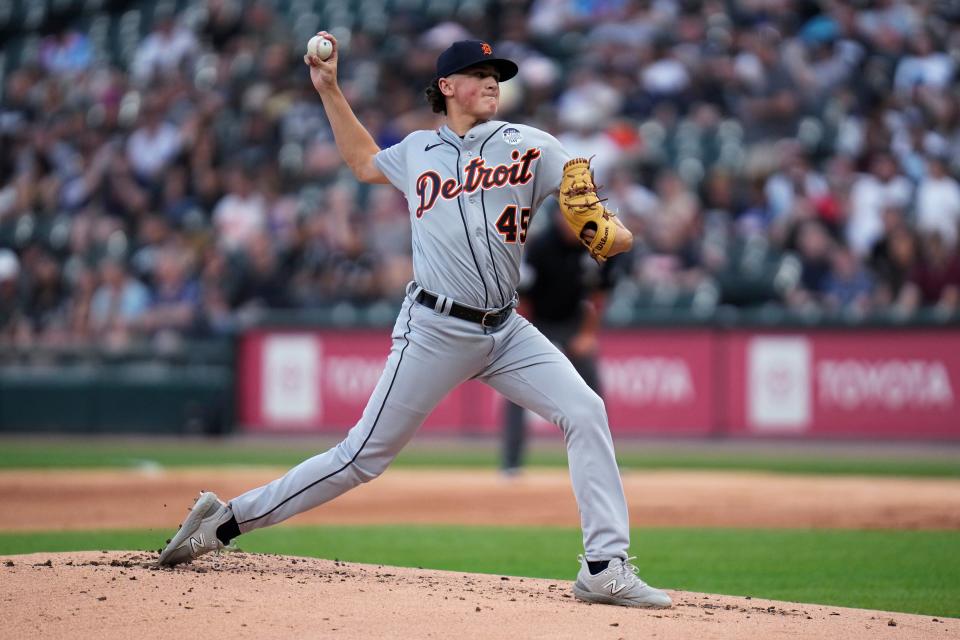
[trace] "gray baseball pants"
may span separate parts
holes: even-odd
[[[382,474],[435,407],[453,388],[470,379],[480,379],[509,399],[559,426],[564,436],[573,488],[580,512],[586,559],[599,560],[626,556],[629,545],[628,514],[603,400],[591,390],[564,355],[522,316],[514,313],[497,329],[486,329],[478,324],[445,315],[413,301],[409,290],[392,332],[392,347],[384,370],[358,423],[338,445],[297,465],[280,478],[231,500],[230,505],[242,533],[272,525],[322,504]]]

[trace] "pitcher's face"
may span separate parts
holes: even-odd
[[[499,72],[490,64],[480,64],[466,69],[441,80],[441,89],[447,97],[457,104],[458,110],[463,113],[472,115],[479,120],[489,120],[496,114],[499,104]]]

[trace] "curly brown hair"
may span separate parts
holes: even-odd
[[[434,80],[424,91],[427,102],[431,107],[433,112],[447,114],[446,99],[439,87],[438,81]]]

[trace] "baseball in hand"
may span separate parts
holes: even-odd
[[[307,54],[310,56],[314,56],[322,60],[327,60],[330,56],[332,54],[333,48],[331,41],[324,37],[317,34],[308,41]]]

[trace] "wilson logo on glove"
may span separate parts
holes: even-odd
[[[593,258],[599,262],[607,259],[617,233],[617,225],[612,219],[615,215],[606,209],[597,195],[597,190],[590,169],[590,160],[583,158],[569,160],[564,166],[564,171],[559,190],[559,200],[560,208],[565,220],[588,250]],[[592,230],[594,234],[591,239],[584,233]]]

